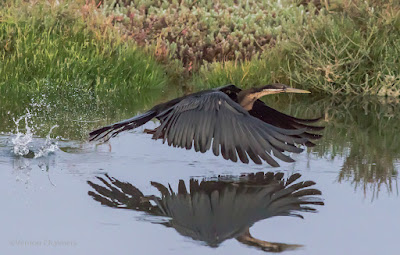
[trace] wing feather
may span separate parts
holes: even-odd
[[[263,137],[261,135],[251,128],[249,133],[252,141],[253,141],[256,146],[257,150],[258,148],[258,153],[262,159],[264,159],[267,163],[271,165],[272,166],[277,167],[280,165],[271,157],[270,153],[272,149],[272,147],[270,143]],[[260,143],[260,147],[256,142],[254,141],[258,141]]]
[[[184,140],[185,126],[183,125],[179,125],[179,120],[181,119],[178,119],[177,123],[176,127],[177,125],[176,133],[177,133],[174,138],[174,143],[178,145],[177,147],[184,148],[185,148],[186,140],[185,138]]]
[[[195,151],[199,151],[203,153],[211,148],[213,152],[217,157],[221,153],[223,158],[229,160],[236,162],[239,160],[245,163],[249,163],[249,158],[257,164],[262,164],[262,159],[272,166],[279,166],[272,155],[284,161],[291,162],[294,160],[281,152],[286,151],[299,153],[304,150],[293,145],[308,142],[306,138],[293,137],[304,133],[304,129],[286,129],[275,127],[252,116],[244,109],[225,94],[219,91],[209,91],[205,93],[187,97],[175,105],[170,110],[156,117],[163,120],[153,136],[154,139],[163,138],[169,145],[177,147],[184,147],[189,150],[193,144]]]
[[[237,123],[238,125],[233,126],[235,133],[236,131],[238,135],[237,135],[233,137],[235,139],[234,144],[236,145],[235,148],[241,162],[245,163],[249,163],[249,160],[246,154],[246,150],[242,148],[245,144],[245,143],[247,144],[248,140],[244,139],[243,140],[245,141],[241,141],[243,132],[241,126],[242,125],[241,123]],[[247,145],[245,146],[247,149]]]
[[[168,127],[167,129],[172,131],[171,132],[170,137],[169,139],[165,139],[165,137],[164,136],[164,141],[167,140],[169,146],[173,145],[175,148],[177,144],[173,142],[175,137],[176,131],[177,129],[175,128],[178,125],[175,125],[176,123],[179,119],[180,114],[176,114],[171,118],[171,122],[170,122]],[[175,126],[174,127],[172,130],[170,128],[171,126]]]

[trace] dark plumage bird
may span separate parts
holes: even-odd
[[[107,140],[123,131],[133,129],[142,125],[154,118],[160,119],[160,124],[155,130],[145,130],[145,132],[153,135],[152,139],[162,139],[171,146],[189,149],[193,146],[195,150],[204,153],[211,148],[216,157],[221,153],[224,158],[237,162],[238,158],[244,163],[249,163],[248,157],[257,164],[261,164],[263,159],[269,164],[276,167],[280,165],[272,157],[272,155],[286,162],[294,162],[292,158],[284,154],[283,151],[298,153],[304,151],[295,144],[302,144],[308,146],[315,146],[310,140],[319,138],[322,136],[308,131],[320,131],[323,127],[308,125],[317,121],[321,118],[311,119],[300,119],[287,115],[267,106],[259,98],[266,95],[281,93],[310,93],[309,91],[291,88],[282,84],[272,84],[261,87],[242,90],[234,85],[229,85],[215,89],[202,91],[174,99],[165,103],[159,104],[141,115],[95,130],[90,133],[90,141],[106,138]]]

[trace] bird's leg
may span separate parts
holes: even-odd
[[[151,201],[153,201],[157,199],[157,197],[153,195],[149,195],[151,196],[143,196],[139,198],[140,203],[147,203]]]
[[[250,234],[249,229],[248,227],[247,230],[240,236],[236,238],[238,241],[244,244],[257,247],[265,251],[272,252],[281,252],[285,250],[288,250],[295,249],[303,246],[301,245],[294,245],[281,243],[277,243],[269,242],[255,238]]]
[[[144,129],[144,133],[150,134],[154,134],[156,131],[156,129]]]
[[[162,132],[161,134],[157,135],[157,138],[155,135],[157,132],[157,128],[153,129],[144,129],[144,133],[151,134],[153,135],[152,139],[163,139],[164,137],[164,133]]]

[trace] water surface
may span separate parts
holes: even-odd
[[[363,98],[313,98],[305,96],[278,96],[269,98],[265,101],[275,108],[298,117],[324,116],[324,136],[313,149],[292,157],[297,161],[291,164],[282,162],[279,168],[262,165],[234,163],[215,156],[210,152],[204,154],[169,147],[143,133],[143,128],[153,128],[157,123],[151,123],[131,132],[124,133],[104,144],[86,142],[87,132],[94,128],[129,117],[174,96],[178,93],[162,91],[129,95],[86,95],[82,93],[73,93],[60,100],[56,95],[38,95],[27,97],[4,95],[0,97],[0,188],[3,195],[3,207],[0,213],[1,222],[0,245],[5,254],[88,254],[125,253],[146,254],[223,254],[266,253],[262,249],[238,241],[234,232],[227,240],[212,241],[193,235],[194,230],[178,224],[182,211],[173,215],[161,215],[148,210],[150,204],[156,209],[155,201],[143,199],[135,205],[132,194],[162,199],[161,193],[151,182],[159,183],[177,193],[179,184],[184,182],[187,191],[191,192],[189,183],[194,181],[217,181],[221,178],[229,182],[238,182],[246,174],[259,172],[276,174],[282,172],[285,180],[294,174],[302,174],[298,181],[314,181],[313,188],[321,191],[323,195],[315,195],[326,205],[310,205],[318,212],[297,212],[305,218],[264,215],[256,220],[249,220],[245,217],[235,218],[230,213],[239,209],[226,211],[227,219],[232,219],[228,227],[249,225],[251,235],[261,240],[287,244],[284,254],[398,254],[397,242],[400,226],[399,213],[398,176],[400,152],[399,117],[400,104],[396,100]],[[243,203],[237,192],[232,198],[237,204],[230,208],[238,208]],[[95,194],[110,198],[111,203],[99,202]],[[242,214],[261,213],[263,209],[251,209]],[[208,223],[210,218],[203,218],[195,228]],[[119,181],[116,187],[110,180]]]

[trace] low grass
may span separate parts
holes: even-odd
[[[48,91],[62,95],[62,92],[74,90],[79,93],[92,92],[109,92],[125,90],[132,92],[148,88],[160,88],[167,80],[164,67],[157,63],[152,56],[144,54],[134,43],[123,40],[117,31],[111,27],[103,26],[94,31],[80,9],[83,5],[82,1],[66,1],[61,4],[56,1],[31,2],[19,1],[11,1],[0,9],[0,92],[6,93],[11,91],[15,93],[29,93],[34,92],[47,93]]]

